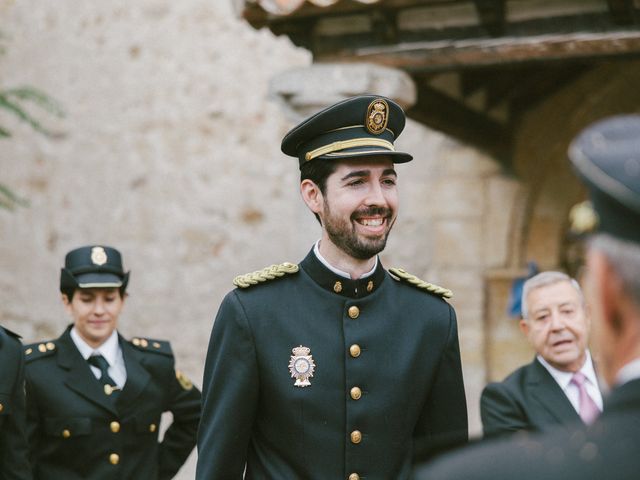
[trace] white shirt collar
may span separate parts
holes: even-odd
[[[541,355],[537,355],[538,361],[546,368],[563,390],[567,388],[570,383],[574,373],[559,370],[548,363]],[[579,371],[584,375],[593,386],[598,386],[598,382],[592,360],[589,350],[587,349],[585,362]]]
[[[97,348],[94,348],[88,345],[81,337],[76,330],[75,326],[70,330],[70,335],[74,343],[85,360],[94,354],[100,354],[106,359],[110,366],[115,365],[120,351],[117,330],[114,330],[108,339]]]
[[[334,273],[347,279],[351,279],[350,274],[331,265],[320,253],[319,249],[320,239],[315,244],[313,249],[314,253],[320,262],[324,265],[330,270]],[[361,276],[360,278],[365,278],[372,275],[375,271],[378,265],[378,257],[376,256],[373,268],[368,272]]]

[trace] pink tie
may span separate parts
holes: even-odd
[[[585,424],[591,424],[599,414],[600,410],[588,393],[585,386],[586,376],[580,372],[576,372],[573,376],[571,382],[577,386],[579,391],[579,415]]]

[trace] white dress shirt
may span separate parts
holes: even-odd
[[[579,390],[577,386],[571,382],[574,373],[559,370],[548,363],[548,362],[538,354],[537,359],[549,372],[561,388],[577,412],[579,413]],[[579,371],[586,377],[585,387],[589,395],[601,411],[603,407],[603,400],[593,365],[592,359],[589,351],[586,351],[586,359],[583,365]]]
[[[124,387],[127,376],[124,360],[121,348],[119,344],[117,331],[115,329],[110,336],[105,342],[95,349],[87,344],[80,336],[74,326],[70,332],[70,336],[84,359],[86,360],[93,355],[102,355],[107,361],[109,365],[108,371],[109,375],[120,389]],[[92,365],[89,366],[98,380],[101,375],[100,369]]]
[[[336,274],[348,279],[352,279],[351,278],[350,274],[335,267],[330,264],[320,253],[319,249],[320,239],[315,244],[313,249],[314,253],[320,262],[324,265],[330,270]],[[366,278],[374,273],[378,265],[378,258],[376,255],[374,265],[372,269],[368,272],[362,275],[360,278]]]

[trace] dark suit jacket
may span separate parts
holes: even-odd
[[[172,478],[186,459],[195,444],[200,408],[200,392],[187,382],[178,380],[174,367],[174,358],[168,342],[134,339],[135,344],[119,338],[128,375],[125,385],[115,402],[113,397],[105,395],[102,385],[95,377],[71,339],[68,328],[61,337],[54,341],[31,345],[26,347],[26,385],[29,440],[35,479],[84,480],[108,479],[119,480],[151,480]],[[173,413],[173,422],[165,434],[162,443],[158,443],[158,431],[161,415],[165,410]]]
[[[489,436],[506,433],[512,433],[519,430],[543,430],[558,425],[564,425],[570,427],[577,422],[581,422],[580,417],[559,385],[547,370],[538,360],[534,358],[533,362],[518,369],[507,377],[503,382],[488,384],[482,392],[480,406],[484,435]]]
[[[640,476],[640,379],[636,379],[613,390],[605,402],[604,411],[590,427],[578,424],[572,432],[561,426],[546,432],[529,433],[525,432],[501,440],[482,442],[478,445],[443,457],[429,466],[417,470],[414,480],[556,480],[637,480]]]
[[[24,386],[24,363],[21,344],[19,336],[10,331],[0,327],[0,480],[16,480],[31,479],[31,470],[28,460],[28,452],[25,422],[26,418],[25,409]]]
[[[439,297],[392,278],[380,265],[370,278],[355,281],[347,280],[326,269],[311,252],[300,266],[300,272],[229,293],[219,309],[209,345],[203,387],[203,415],[199,433],[198,480],[241,480],[247,463],[246,479],[293,480],[345,479],[356,473],[367,480],[404,480],[410,475],[412,455],[417,450],[428,452],[446,443],[467,440],[467,415],[459,352],[455,310]],[[296,387],[288,367],[294,346],[309,347],[316,369],[308,387]],[[355,386],[363,393],[359,398],[350,396]]]

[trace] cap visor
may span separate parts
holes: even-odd
[[[414,158],[408,153],[377,149],[371,150],[360,149],[356,150],[346,150],[334,152],[316,158],[329,160],[365,157],[386,156],[391,159],[393,163],[405,163],[410,161]]]
[[[89,273],[85,274],[79,275],[76,278],[79,288],[117,288],[122,286],[123,282],[121,278],[115,274],[105,273]]]

